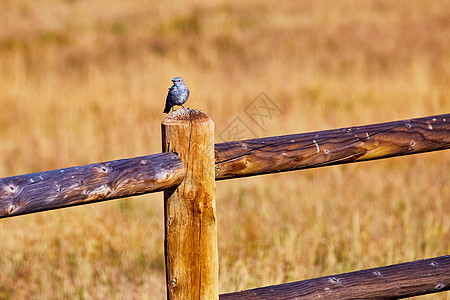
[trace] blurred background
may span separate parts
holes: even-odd
[[[173,77],[182,76],[192,92],[186,106],[202,110],[215,121],[217,142],[227,139],[222,133],[237,119],[248,128],[238,138],[251,138],[321,130],[448,113],[450,108],[450,13],[447,0],[423,1],[419,0],[267,1],[171,1],[65,0],[0,0],[0,177],[157,153],[161,151],[160,125],[165,98]],[[221,182],[217,182],[217,211],[221,293],[298,280],[442,255],[450,254],[450,156],[448,151]],[[158,193],[138,197],[0,220],[0,299],[165,299],[163,195]],[[263,92],[279,110],[260,126],[252,122],[246,110]],[[419,298],[450,299],[449,293]]]

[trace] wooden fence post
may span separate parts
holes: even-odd
[[[185,178],[178,187],[164,191],[165,211],[165,252],[167,296],[169,300],[178,299],[218,299],[218,264],[217,233],[215,199],[215,171],[214,148],[214,122],[206,115],[200,111],[187,108],[178,110],[168,115],[162,123],[162,144],[164,152],[174,152],[181,158],[186,170]]]

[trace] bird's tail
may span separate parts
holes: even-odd
[[[167,103],[166,103],[163,113],[167,113],[166,114],[170,112],[171,108],[171,106]]]

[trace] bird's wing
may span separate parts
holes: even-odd
[[[171,93],[170,94],[170,90],[166,98],[166,102],[169,101],[171,101],[172,97],[173,97]]]

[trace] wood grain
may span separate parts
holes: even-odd
[[[239,292],[219,295],[221,300],[242,299],[246,300],[267,299],[308,299],[397,299],[450,290],[450,256],[445,256],[399,264],[324,277],[248,290]]]
[[[174,112],[168,115],[162,124],[163,150],[177,153],[183,162],[186,172],[183,182],[177,187],[164,191],[165,211],[165,242],[167,298],[171,300],[176,299],[218,299],[218,263],[217,232],[215,198],[214,145],[214,123],[208,116],[199,111],[186,108]]]
[[[101,201],[159,191],[178,184],[184,179],[184,168],[182,162],[174,153],[161,153],[152,155],[92,164],[88,165],[36,173],[10,177],[0,179],[0,218],[24,214],[93,202]]]
[[[216,180],[265,174],[325,166],[447,149],[450,148],[450,114],[422,118],[340,129],[239,141],[215,144],[215,164]],[[182,163],[175,155],[166,153],[57,170],[17,176],[0,179],[0,218],[69,206],[159,191],[174,186],[182,180]]]
[[[216,180],[250,176],[295,170],[392,157],[446,149],[450,148],[450,114],[445,114],[416,119],[353,127],[307,133],[219,143],[215,145],[216,169]]]

